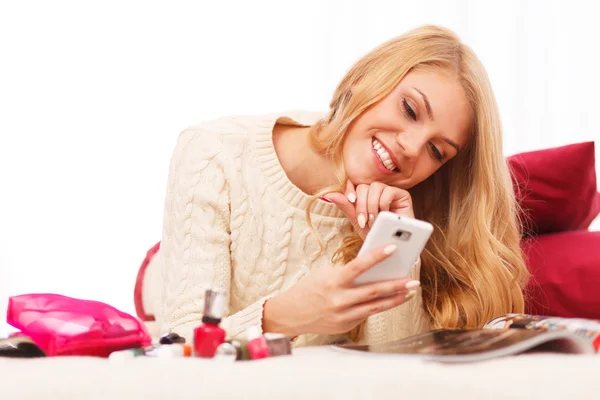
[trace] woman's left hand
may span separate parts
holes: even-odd
[[[374,182],[370,184],[359,184],[356,188],[352,182],[348,179],[347,183],[345,193],[328,193],[324,197],[340,208],[340,209],[352,223],[356,231],[361,237],[364,240],[375,219],[380,211],[390,211],[402,216],[414,218],[412,199],[408,191],[378,182]]]

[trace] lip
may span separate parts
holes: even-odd
[[[392,161],[395,165],[397,169],[397,171],[389,171],[387,168],[383,167],[387,170],[385,171],[392,173],[396,173],[401,172],[400,165],[400,164],[395,154],[391,151],[389,147],[385,145],[385,143],[380,139],[376,137],[372,138],[376,139],[387,152],[389,154]],[[373,151],[376,155],[374,148],[373,147]],[[377,156],[378,161],[381,163],[381,162]]]

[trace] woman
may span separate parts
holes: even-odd
[[[519,245],[520,233],[509,173],[503,157],[500,123],[496,103],[484,68],[471,50],[447,29],[426,25],[383,44],[357,62],[337,87],[327,115],[299,112],[250,117],[231,117],[205,122],[181,132],[170,166],[161,249],[163,291],[158,319],[162,332],[174,331],[191,340],[194,328],[201,323],[204,289],[222,289],[229,295],[222,325],[231,337],[241,336],[250,326],[288,334],[299,344],[322,344],[348,340],[369,344],[398,339],[433,328],[478,327],[499,314],[524,311],[523,288],[528,277]],[[386,210],[427,221],[436,229],[408,278],[353,287],[353,279],[396,250],[391,244],[357,258],[358,249],[379,211]]]

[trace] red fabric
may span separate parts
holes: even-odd
[[[527,231],[538,234],[568,231],[588,228],[590,224],[600,212],[600,195],[597,191],[596,182],[594,147],[594,142],[586,142],[519,154],[507,158],[511,170],[518,201],[523,209]]]
[[[527,264],[533,276],[528,289],[526,312],[534,314],[585,318],[600,319],[600,232],[583,231],[577,231],[543,235],[523,241],[523,248],[526,254]]]
[[[597,192],[594,200],[592,203],[591,207],[590,212],[587,218],[584,222],[584,225],[586,225],[586,228],[581,228],[583,229],[587,229],[591,224],[600,214],[600,192]]]
[[[160,247],[160,242],[158,242],[147,252],[146,256],[141,265],[138,272],[134,289],[134,302],[137,316],[143,321],[154,321],[155,317],[152,315],[146,313],[143,307],[143,297],[142,299],[143,291],[143,281],[145,274],[145,272],[152,258],[158,251]]]

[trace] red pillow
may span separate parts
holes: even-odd
[[[592,232],[583,230],[579,231],[543,235],[530,239],[525,239],[522,244],[526,257],[528,268],[532,275],[526,295],[526,312],[534,314],[568,317],[600,319],[600,232]]]
[[[155,321],[155,315],[147,314],[143,306],[143,284],[147,267],[149,266],[150,262],[157,252],[159,251],[161,242],[159,241],[152,247],[147,251],[146,256],[138,270],[138,271],[134,288],[134,303],[136,311],[137,316],[143,321]]]
[[[597,191],[596,182],[594,147],[594,142],[586,142],[564,146],[518,154],[508,158],[509,167],[512,173],[514,185],[518,201],[522,208],[525,228],[527,232],[536,234],[574,230],[587,229],[591,223],[600,212],[600,195]]]

